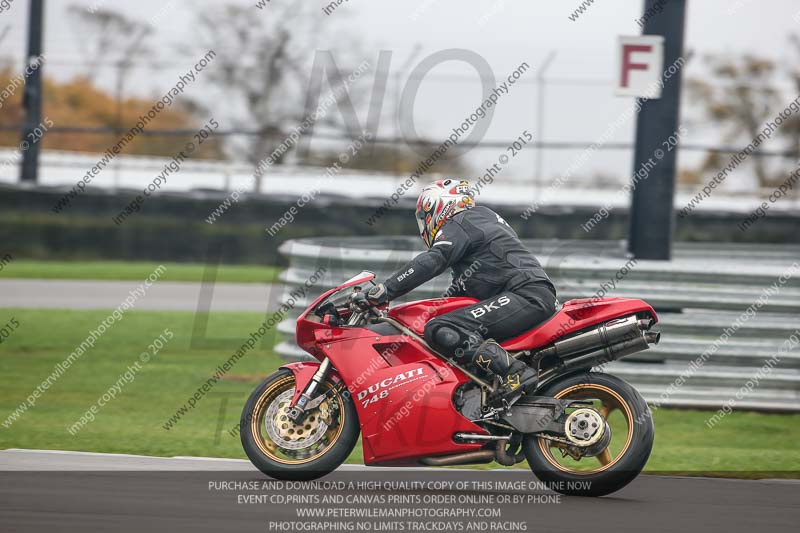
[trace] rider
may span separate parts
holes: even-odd
[[[371,288],[367,295],[368,301],[377,305],[396,299],[440,274],[450,267],[453,271],[453,286],[445,292],[445,296],[468,296],[482,301],[439,316],[428,322],[424,331],[425,340],[441,354],[450,357],[456,356],[463,362],[470,360],[486,374],[497,374],[501,379],[502,385],[491,399],[492,403],[513,400],[536,387],[537,373],[528,366],[512,356],[495,341],[512,338],[542,323],[555,313],[557,304],[555,288],[537,259],[522,244],[514,231],[502,217],[487,207],[476,205],[468,182],[448,179],[437,181],[423,189],[417,202],[416,217],[420,232],[428,250],[418,255],[383,283]]]

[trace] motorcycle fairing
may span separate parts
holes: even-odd
[[[295,389],[291,404],[292,407],[295,406],[300,396],[310,382],[313,376],[319,368],[321,363],[316,361],[311,362],[306,361],[284,364],[279,368],[288,369],[293,373],[295,381]],[[328,373],[329,377],[336,382],[341,382],[341,378],[338,374],[335,369],[330,369]]]
[[[329,290],[324,292],[312,302],[306,310],[297,318],[296,325],[296,342],[299,347],[312,355],[316,358],[321,359],[321,352],[317,344],[317,333],[321,331],[330,333],[329,326],[321,322],[312,312],[321,302],[333,294],[344,289],[369,282],[375,278],[373,273],[365,271],[342,284]]]
[[[455,389],[470,378],[429,353],[414,339],[403,335],[379,336],[364,328],[333,328],[330,337],[323,332],[319,332],[320,347],[331,361],[338,376],[347,387],[355,404],[361,429],[365,465],[390,464],[394,465],[415,464],[419,457],[456,453],[480,449],[481,445],[476,443],[458,443],[453,440],[453,434],[460,432],[487,434],[485,430],[469,421],[456,410],[452,401]],[[318,367],[318,363],[304,363],[305,367],[298,367],[298,362],[288,366],[299,379],[296,390],[302,391]],[[404,353],[402,358],[395,357],[394,353]]]

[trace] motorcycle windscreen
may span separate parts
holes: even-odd
[[[375,278],[375,274],[373,272],[365,270],[354,276],[343,283],[342,286],[348,286],[355,283],[362,282],[366,282],[371,280]]]

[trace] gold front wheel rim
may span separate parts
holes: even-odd
[[[612,437],[608,447],[595,457],[586,457],[576,460],[570,456],[568,461],[565,457],[557,458],[554,454],[553,449],[558,450],[559,455],[562,455],[563,445],[543,438],[538,439],[539,448],[546,460],[554,467],[564,472],[577,475],[587,475],[602,472],[612,467],[620,461],[628,451],[633,437],[634,419],[630,406],[616,391],[603,385],[595,384],[580,384],[569,387],[558,393],[555,398],[562,398],[592,400],[600,403],[594,407],[612,428]],[[627,426],[626,431],[620,431],[621,427],[619,423],[624,420]],[[593,467],[591,461],[599,465]],[[612,419],[616,425],[611,424]]]
[[[271,460],[284,464],[293,465],[304,464],[321,458],[335,445],[342,433],[346,418],[345,405],[343,400],[339,394],[335,392],[324,403],[335,404],[332,416],[336,416],[336,424],[327,427],[319,440],[320,446],[315,446],[313,452],[303,448],[292,450],[283,448],[270,437],[266,424],[273,423],[273,420],[265,420],[266,415],[273,402],[279,401],[278,397],[290,390],[294,390],[294,376],[288,376],[271,383],[260,396],[255,405],[250,422],[250,429],[254,440],[260,451]],[[321,393],[327,393],[331,391],[331,386],[327,382],[322,385]],[[308,417],[321,416],[319,407],[310,413]],[[282,435],[287,436],[287,433],[281,430]]]

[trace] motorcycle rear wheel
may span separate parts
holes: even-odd
[[[605,450],[595,457],[574,457],[568,453],[568,447],[540,437],[528,436],[523,441],[523,449],[529,465],[536,476],[554,491],[567,495],[590,496],[603,496],[621,489],[637,477],[644,467],[651,453],[654,437],[654,430],[651,413],[645,401],[635,389],[622,379],[605,373],[583,372],[568,376],[547,386],[536,394],[556,398],[589,400],[611,428],[611,440]]]
[[[286,416],[295,388],[295,378],[290,370],[280,369],[262,382],[253,392],[245,405],[240,422],[240,434],[243,448],[251,462],[266,475],[279,480],[300,481],[312,480],[328,474],[342,464],[353,450],[359,435],[359,425],[355,407],[348,394],[340,394],[329,381],[320,384],[318,393],[327,395],[326,400],[309,412],[302,424],[294,424]]]

